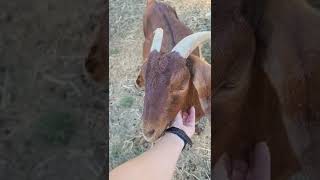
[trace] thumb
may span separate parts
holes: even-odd
[[[182,123],[182,111],[180,110],[176,116],[174,121],[176,122],[174,123]]]
[[[265,180],[269,180],[272,178],[270,177],[271,171],[271,160],[269,148],[265,142],[262,142],[257,144],[253,153],[253,166],[250,170],[249,177],[253,179]]]
[[[182,115],[181,110],[177,113],[176,118],[182,118]]]
[[[229,173],[228,171],[228,167],[226,166],[230,165],[230,159],[229,157],[225,152],[219,159],[215,165],[213,171],[213,179],[222,180],[226,180],[230,179],[227,177],[229,176],[228,173]]]

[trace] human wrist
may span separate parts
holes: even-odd
[[[181,129],[191,140],[191,136],[192,137],[194,133],[190,133],[189,130],[180,126],[171,126],[179,129]]]
[[[182,151],[182,149],[184,146],[184,142],[180,137],[175,134],[168,132],[166,132],[163,137],[165,139],[167,139],[174,144],[176,144]]]
[[[186,134],[185,130],[178,128],[174,126],[171,127],[165,130],[167,131],[165,132],[169,132],[176,135],[181,139],[183,140],[184,144],[183,150],[187,144],[191,145],[192,147],[192,141],[188,135]]]

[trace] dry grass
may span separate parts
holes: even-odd
[[[109,59],[109,86],[110,90],[109,99],[109,161],[109,171],[124,162],[135,157],[150,148],[151,144],[147,143],[142,137],[141,124],[141,118],[143,102],[143,93],[135,88],[134,83],[140,66],[142,61],[142,46],[143,42],[142,17],[146,2],[145,0],[130,0],[126,1],[118,0],[110,0],[109,5],[110,30],[109,37],[110,56]],[[211,179],[210,165],[211,145],[210,146],[211,134],[210,123],[206,117],[201,121],[200,125],[205,127],[204,131],[199,135],[193,136],[194,145],[191,150],[183,152],[178,162],[174,179]],[[207,0],[179,0],[181,1],[166,0],[165,2],[169,4],[175,8],[180,19],[195,32],[198,31],[211,30],[210,17],[210,11],[211,1]],[[204,56],[207,60],[211,59],[210,49],[211,45],[206,44],[203,49]]]

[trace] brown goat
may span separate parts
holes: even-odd
[[[215,22],[214,35],[214,75],[213,120],[214,124],[213,147],[214,165],[224,151],[228,153],[232,159],[249,159],[248,155],[255,143],[265,140],[269,146],[271,154],[271,175],[273,180],[287,179],[300,168],[301,164],[305,165],[305,151],[312,155],[309,176],[313,179],[320,179],[319,173],[320,159],[317,159],[320,151],[319,126],[313,126],[320,121],[320,45],[320,14],[310,7],[305,0],[216,0],[213,14],[213,18]]]
[[[210,40],[210,32],[203,32],[192,34],[191,30],[184,25],[178,18],[174,9],[168,5],[151,0],[148,0],[143,19],[143,27],[145,38],[143,46],[143,56],[144,62],[142,66],[138,77],[136,81],[137,86],[141,87],[145,87],[145,91],[143,115],[143,127],[145,139],[149,141],[153,141],[160,137],[163,132],[171,123],[179,110],[186,110],[192,106],[195,106],[196,112],[196,117],[197,121],[205,114],[209,113],[211,108],[211,65],[207,63],[199,57],[199,50],[198,46],[206,40]]]

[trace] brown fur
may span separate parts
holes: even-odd
[[[137,85],[141,87],[145,86],[145,93],[143,117],[144,123],[144,133],[149,141],[154,141],[162,134],[165,129],[173,120],[179,110],[186,110],[192,106],[196,107],[196,116],[197,122],[206,112],[207,114],[211,106],[209,103],[211,95],[210,77],[202,77],[210,75],[210,65],[199,58],[199,49],[196,49],[187,60],[182,58],[176,53],[170,53],[171,49],[182,39],[192,33],[190,29],[185,26],[178,18],[174,9],[166,4],[153,1],[148,1],[144,16],[143,23],[144,34],[146,38],[143,45],[143,55],[144,63],[136,81]],[[150,54],[150,49],[153,38],[153,33],[156,28],[162,28],[164,32],[160,53],[155,51]],[[207,107],[203,110],[202,105],[205,100]]]
[[[90,48],[89,54],[85,60],[85,68],[90,77],[97,82],[101,82],[103,83],[107,81],[107,28],[107,13],[106,8],[104,8],[102,13],[100,17],[99,28],[99,29],[96,35],[95,40],[92,44]],[[106,1],[104,1],[104,5],[103,7],[106,7]]]
[[[205,114],[203,113],[209,113],[211,105],[210,99],[211,95],[210,65],[199,58],[199,49],[196,49],[193,53],[187,60],[183,59],[176,54],[168,53],[180,40],[193,33],[179,20],[175,11],[173,8],[163,3],[159,3],[152,0],[148,0],[143,20],[143,28],[145,39],[143,46],[143,64],[136,82],[138,86],[142,87],[146,85],[146,92],[143,116],[146,135],[156,129],[154,140],[160,136],[163,131],[171,122],[180,109],[186,110],[191,106],[195,106],[196,110],[196,116],[197,120]],[[85,63],[86,70],[91,77],[98,82],[105,82],[107,77],[106,46],[106,25],[105,23],[106,11],[104,11],[101,17],[100,29],[91,48]],[[161,53],[154,53],[149,56],[151,44],[153,39],[153,31],[160,26],[164,31]],[[182,79],[185,79],[184,87],[185,91],[180,91]],[[147,80],[145,84],[145,76]]]
[[[265,0],[261,1],[249,0],[218,0],[212,17],[215,21],[214,36],[214,88],[213,107],[214,111],[213,118],[214,124],[213,147],[214,164],[224,151],[236,159],[249,159],[248,155],[255,143],[263,140],[267,142],[271,150],[272,180],[286,179],[300,168],[303,160],[303,153],[307,150],[309,141],[313,144],[319,144],[319,140],[312,136],[313,132],[306,126],[311,122],[319,122],[320,104],[320,47],[320,18],[318,13],[302,0]],[[319,173],[315,171],[311,177],[319,179]],[[312,146],[319,151],[319,147]]]

